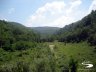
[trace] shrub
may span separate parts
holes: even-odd
[[[69,66],[70,72],[77,72],[77,69],[78,63],[79,62],[75,61],[72,57],[69,62]]]
[[[17,42],[12,45],[13,50],[25,50],[29,48],[32,48],[36,46],[36,43],[32,42],[20,41]]]
[[[13,65],[14,64],[6,65],[6,64],[2,66],[0,66],[0,72],[29,72],[29,63],[27,63],[20,61],[22,62],[17,62],[17,64]]]

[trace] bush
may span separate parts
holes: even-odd
[[[12,45],[13,50],[25,50],[29,48],[34,48],[36,45],[36,43],[23,41],[19,41],[15,43]]]
[[[95,35],[91,35],[88,39],[88,43],[90,43],[90,45],[94,45],[92,46],[96,45],[96,33]]]
[[[75,61],[72,57],[69,62],[69,66],[70,72],[77,72],[77,69],[78,63],[79,62]]]
[[[29,72],[29,63],[21,62],[16,62],[18,63],[14,65],[12,64],[8,65],[4,65],[0,67],[0,72]]]
[[[6,42],[6,44],[1,48],[7,51],[12,51],[11,45],[10,42]]]

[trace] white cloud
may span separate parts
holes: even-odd
[[[73,22],[74,20],[74,18],[67,16],[69,17],[65,16],[62,16],[58,18],[51,23],[49,24],[52,26],[58,27],[62,27],[69,23]]]
[[[89,8],[88,12],[89,14],[92,10],[96,10],[96,0],[93,0],[93,1]]]
[[[13,14],[11,13],[15,12],[15,8],[11,8],[8,10],[8,14]]]
[[[80,0],[72,0],[74,1],[70,2],[70,6],[71,5],[69,9],[66,11],[68,14],[72,12],[74,9],[78,8],[78,6],[83,2]]]
[[[7,18],[5,18],[1,13],[0,16],[0,20],[3,20],[8,21]]]
[[[61,11],[62,13],[62,9],[65,7],[65,3],[61,1],[56,1],[54,2],[45,4],[43,7],[39,8],[36,12],[38,14],[42,14],[46,12],[49,12],[53,14],[54,13],[56,13],[56,11],[60,13]]]
[[[80,15],[78,9],[79,5],[83,2],[80,0],[73,0],[75,1],[71,1],[68,5],[64,3],[66,2],[62,1],[56,1],[49,3],[47,3],[43,6],[37,9],[37,10],[34,14],[29,17],[25,25],[28,26],[55,26],[62,27],[66,25],[67,24],[69,24],[77,20],[76,15],[80,16],[78,15]]]
[[[0,18],[0,20],[9,21],[5,18]]]

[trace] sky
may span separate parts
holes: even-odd
[[[22,24],[28,27],[34,27],[43,26],[60,27],[64,27],[64,26],[72,23],[77,21],[81,19],[85,16],[89,14],[92,10],[96,10],[96,0],[0,0],[0,20],[4,20],[8,21],[17,22]]]

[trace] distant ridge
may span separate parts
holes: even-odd
[[[40,34],[42,38],[42,36],[45,37],[51,35],[60,30],[60,28],[58,27],[53,27],[46,26],[42,27],[31,27],[34,31],[35,32],[41,33]]]

